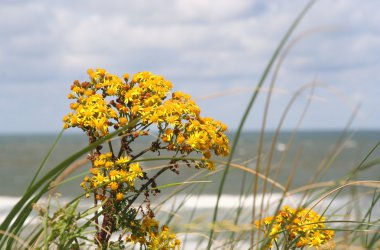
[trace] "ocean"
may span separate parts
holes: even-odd
[[[291,146],[287,145],[292,135],[292,132],[282,132],[274,145],[273,158],[271,162],[272,169],[269,173],[269,177],[280,183],[285,185],[295,166],[294,177],[290,186],[290,190],[305,186],[315,174],[318,167],[323,163],[329,166],[322,174],[318,181],[335,181],[345,178],[364,158],[368,153],[380,140],[380,130],[378,131],[363,131],[349,132],[342,137],[342,131],[301,131],[296,133],[294,141]],[[37,169],[52,145],[57,135],[51,134],[20,134],[18,135],[0,135],[0,168],[2,172],[0,176],[0,220],[23,193]],[[186,188],[178,197],[185,195],[190,192],[196,194],[201,194],[197,199],[202,209],[212,210],[224,167],[224,165],[217,165],[217,172],[203,171],[195,180],[203,182],[185,184]],[[220,206],[229,209],[232,204],[238,204],[240,192],[245,193],[247,200],[252,199],[252,188],[250,184],[255,177],[248,172],[232,166],[226,180],[226,184],[223,190],[224,199]],[[241,136],[232,162],[254,170],[258,153],[259,132],[244,132]],[[87,140],[82,134],[64,134],[46,165],[44,172],[50,169],[70,155],[87,145]],[[169,172],[158,179],[157,186],[185,181],[191,176],[201,171],[182,164],[179,169],[181,174]],[[83,193],[79,186],[80,177],[64,184],[58,190],[64,199],[70,199]],[[274,132],[268,132],[265,137],[263,149],[261,155],[263,170],[267,166],[270,149]],[[358,180],[379,180],[380,174],[378,165],[360,173],[354,178]],[[149,145],[149,138],[136,141],[135,147],[137,152]],[[164,197],[178,187],[164,187],[160,196]],[[376,149],[367,162],[380,157],[380,149]],[[72,175],[85,174],[89,165],[80,168]],[[184,209],[193,207],[195,202],[186,202]],[[345,195],[341,200],[342,205],[347,199]],[[274,193],[278,194],[280,190],[274,188]],[[228,134],[232,141],[234,133]],[[282,170],[275,171],[280,165]],[[242,188],[241,182],[247,183]],[[218,160],[226,161],[226,158]],[[148,167],[148,163],[143,163]]]

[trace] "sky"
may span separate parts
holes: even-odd
[[[0,133],[29,133],[58,132],[62,127],[62,117],[69,112],[69,102],[66,98],[71,84],[76,79],[83,81],[87,80],[86,69],[99,67],[121,76],[125,73],[133,74],[140,71],[149,71],[163,76],[172,82],[175,90],[180,90],[190,94],[201,108],[203,116],[209,116],[222,121],[232,130],[237,128],[245,108],[264,69],[283,35],[307,2],[303,0],[208,0],[158,0],[62,1],[38,0],[32,1],[2,0],[0,10]],[[292,105],[282,125],[282,129],[292,129],[300,123],[300,129],[343,129],[355,112],[352,129],[379,129],[380,79],[380,1],[330,0],[320,0],[313,6],[291,37],[292,44],[277,73],[266,122],[266,129],[276,129],[286,107],[297,91],[303,89]],[[258,129],[262,126],[264,109],[269,87],[273,74],[272,70],[250,113],[244,128],[248,130]],[[300,122],[305,107],[309,108]]]

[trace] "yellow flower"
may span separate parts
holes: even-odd
[[[206,168],[209,170],[215,170],[215,167],[213,162],[211,161],[206,161]]]
[[[211,157],[211,152],[208,150],[203,152],[203,156],[207,159],[210,159]]]
[[[127,118],[123,117],[120,117],[119,120],[119,124],[122,126],[126,125],[128,121]]]
[[[157,114],[153,114],[150,118],[149,121],[152,123],[157,123],[159,120],[159,116]]]
[[[129,167],[129,172],[132,173],[136,174],[136,176],[144,177],[143,176],[143,174],[140,166],[139,163],[132,163]]]
[[[166,122],[167,120],[168,124],[175,126],[175,125],[179,124],[179,117],[175,115],[167,117]]]
[[[118,170],[113,170],[109,172],[109,177],[111,181],[114,181],[120,177],[120,174]]]
[[[133,106],[131,110],[132,112],[132,114],[136,115],[137,113],[140,109],[141,108],[137,105]]]
[[[124,195],[122,194],[124,193],[117,193],[116,196],[116,200],[120,201],[123,200]]]
[[[113,168],[114,163],[111,161],[107,161],[105,164],[105,168],[110,169],[112,166]]]
[[[181,243],[182,242],[178,239],[176,239],[174,245],[174,247],[180,247]]]
[[[276,235],[277,238],[277,233],[281,231],[281,225],[279,224],[274,224],[272,227],[270,235],[272,235],[270,236]]]
[[[297,241],[296,246],[297,248],[301,248],[306,246],[308,243],[309,242],[307,238],[306,237],[302,237]]]
[[[104,185],[103,184],[108,182],[108,178],[106,178],[106,177],[99,173],[97,175],[92,177],[92,183],[94,187],[96,187],[100,185]]]
[[[119,165],[123,165],[129,162],[130,161],[130,157],[126,156],[128,157],[121,156],[123,157],[120,157],[120,158],[116,160],[116,164]]]
[[[91,174],[96,175],[100,172],[99,169],[95,168],[90,168],[89,171]]]
[[[143,177],[143,173],[141,168],[140,167],[139,163],[133,163],[129,165],[129,168],[128,173],[125,177],[126,181],[133,185],[134,180],[138,177]]]
[[[180,134],[177,138],[177,142],[178,144],[182,144],[185,140],[185,137],[181,135]]]
[[[84,94],[89,97],[90,96],[94,94],[93,90],[89,89],[87,90],[86,90]]]
[[[271,222],[272,224],[272,222],[274,218],[273,216],[269,216],[269,217],[264,218],[264,220],[263,220],[265,225],[269,225]]]
[[[199,149],[200,144],[204,143],[203,142],[202,138],[200,133],[196,132],[198,133],[194,133],[190,135],[187,141],[188,144],[194,149]]]
[[[312,247],[319,247],[322,243],[323,241],[319,238],[315,238],[310,241],[309,242],[309,246]]]
[[[63,117],[63,121],[66,122],[69,120],[69,115],[67,115]]]
[[[78,108],[79,104],[77,103],[70,103],[70,108],[74,110]]]
[[[111,182],[109,185],[110,189],[115,191],[116,190],[117,190],[119,186],[117,182]]]
[[[92,70],[94,69],[89,69],[87,70],[87,74],[88,74],[90,78],[95,78],[95,76],[96,76],[94,71]]]

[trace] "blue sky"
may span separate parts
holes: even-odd
[[[69,110],[66,98],[72,80],[86,80],[86,70],[91,67],[101,67],[119,75],[146,70],[162,75],[173,82],[175,89],[190,93],[202,108],[202,114],[222,120],[232,129],[236,128],[254,87],[279,40],[306,2],[302,0],[221,0],[217,1],[193,0],[85,1],[56,1],[40,0],[32,1],[2,0],[0,11],[0,85],[2,89],[0,93],[0,133],[39,132],[58,132],[62,125],[61,119]],[[269,129],[275,128],[285,107],[295,92],[304,85],[314,81],[318,82],[314,95],[310,95],[309,89],[303,92],[292,107],[284,124],[285,129],[294,128],[308,100],[312,99],[309,109],[301,125],[302,129],[340,129],[344,127],[356,106],[361,105],[352,128],[378,129],[380,124],[379,107],[380,85],[380,28],[379,1],[329,0],[319,0],[314,6],[294,33],[293,38],[307,31],[316,30],[299,41],[289,52],[279,72],[272,99],[267,125]],[[268,81],[263,90],[246,123],[245,129],[258,129],[261,125]]]

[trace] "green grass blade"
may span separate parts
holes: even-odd
[[[26,190],[29,190],[32,185],[33,187],[33,185],[37,178],[40,173],[45,165],[48,159],[49,159],[57,144],[61,138],[64,131],[64,129],[61,130],[61,131],[54,142],[52,146],[49,150],[47,154],[44,158],[42,162],[36,172],[31,182]]]

